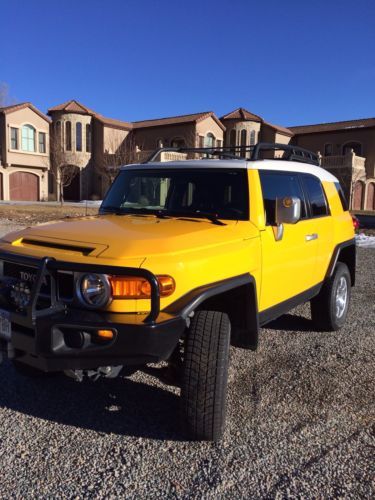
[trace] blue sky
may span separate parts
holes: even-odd
[[[220,115],[242,106],[272,122],[284,125],[304,124],[375,116],[375,0],[369,0],[271,0],[267,1],[235,0],[30,0],[1,1],[0,82],[8,83],[11,96],[17,101],[31,101],[42,110],[70,99],[76,99],[106,116],[130,121],[211,110]]]

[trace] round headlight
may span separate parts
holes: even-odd
[[[105,275],[95,274],[83,274],[78,279],[76,285],[77,298],[87,307],[92,308],[100,308],[107,305],[111,298],[111,288],[108,279]]]

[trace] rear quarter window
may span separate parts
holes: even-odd
[[[329,211],[323,187],[321,183],[320,179],[312,175],[308,175],[304,174],[302,177],[303,186],[309,202],[311,213],[311,217],[319,217],[329,215]]]

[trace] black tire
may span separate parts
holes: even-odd
[[[319,294],[311,300],[311,316],[314,323],[320,330],[327,331],[335,331],[340,329],[345,323],[349,307],[351,291],[351,279],[349,270],[345,263],[338,262],[333,275],[327,282],[325,282]],[[338,311],[336,305],[336,299],[338,295],[339,286],[343,283],[343,279],[346,283],[346,287],[347,293],[345,306],[342,311]]]
[[[51,374],[40,370],[29,365],[23,363],[17,360],[12,360],[12,362],[13,366],[17,373],[25,377],[35,378],[42,377],[50,376]]]
[[[184,427],[189,437],[196,440],[218,441],[223,435],[225,424],[230,338],[231,327],[229,319],[227,314],[215,311],[198,311],[193,317],[186,340],[185,346],[181,394],[182,404],[182,416]]]

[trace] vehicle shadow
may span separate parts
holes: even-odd
[[[307,332],[316,331],[316,327],[312,321],[312,320],[307,318],[303,316],[292,314],[285,314],[265,325],[264,326],[265,329],[276,330],[286,330],[298,332]]]
[[[165,389],[123,377],[112,379],[100,379],[95,382],[88,380],[77,382],[63,375],[28,378],[17,373],[9,361],[5,361],[0,367],[0,377],[5,383],[0,391],[0,407],[7,408],[28,415],[58,423],[105,433],[165,440],[181,441],[185,439],[179,427],[179,396]]]

